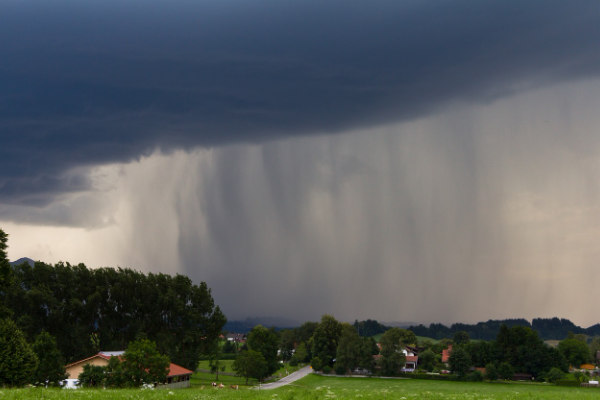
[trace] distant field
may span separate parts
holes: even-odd
[[[206,386],[201,390],[199,385],[193,388],[168,391],[140,390],[94,390],[84,389],[76,390],[42,389],[38,388],[13,390],[9,389],[0,390],[1,400],[32,399],[71,399],[75,400],[94,399],[126,399],[151,400],[158,399],[207,400],[211,399],[278,400],[312,400],[343,399],[364,400],[370,399],[409,400],[423,399],[430,400],[456,400],[460,399],[475,400],[550,400],[554,399],[569,400],[591,400],[600,398],[600,389],[575,388],[557,387],[552,385],[450,382],[400,379],[360,378],[341,378],[310,375],[290,385],[279,389],[266,391],[252,390],[242,386],[239,390],[227,389],[216,389]]]

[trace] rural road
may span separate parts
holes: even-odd
[[[307,366],[298,370],[283,378],[278,381],[271,383],[263,384],[255,388],[259,390],[263,390],[274,389],[288,384],[302,378],[312,372],[311,366]]]

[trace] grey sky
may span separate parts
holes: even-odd
[[[0,222],[11,235],[11,256],[40,258],[186,274],[207,282],[228,316],[282,315],[290,306],[297,319],[314,318],[327,311],[343,318],[453,322],[502,317],[558,316],[595,324],[593,311],[582,311],[571,298],[589,289],[597,253],[594,239],[598,237],[598,120],[594,105],[598,103],[600,63],[600,4],[595,1],[463,1],[445,2],[423,1],[297,1],[53,2],[24,2],[7,0],[0,9],[0,50],[4,56],[0,66]]]

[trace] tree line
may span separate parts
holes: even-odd
[[[147,273],[121,268],[108,268],[90,269],[83,264],[73,265],[61,262],[54,265],[38,262],[33,267],[26,263],[12,267],[7,258],[8,235],[0,228],[0,320],[11,321],[22,334],[25,342],[34,343],[40,334],[49,335],[55,343],[64,363],[74,362],[102,351],[116,351],[123,350],[140,335],[156,343],[159,352],[168,356],[172,362],[192,370],[196,370],[201,354],[208,353],[218,339],[226,319],[214,300],[206,283],[194,284],[187,276]]]
[[[569,320],[555,317],[553,318],[534,318],[531,323],[524,319],[489,320],[486,322],[480,322],[476,324],[469,324],[457,323],[453,324],[449,327],[439,323],[433,323],[428,326],[422,324],[415,326],[410,326],[407,328],[419,336],[429,337],[438,340],[451,337],[457,332],[467,332],[472,339],[483,340],[491,340],[495,339],[501,328],[504,325],[510,328],[517,326],[527,327],[538,332],[539,336],[545,340],[560,340],[566,337],[569,332],[576,334],[585,334],[591,336],[600,335],[600,323],[587,328],[583,328],[576,325]]]

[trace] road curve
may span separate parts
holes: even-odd
[[[254,388],[260,390],[265,390],[274,389],[288,384],[300,379],[305,376],[312,372],[312,368],[309,366],[302,368],[295,372],[275,382],[263,384]]]

